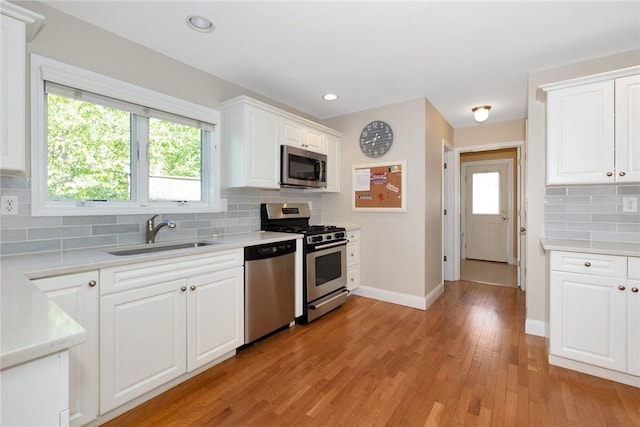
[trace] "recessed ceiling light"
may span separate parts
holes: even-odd
[[[323,97],[324,100],[329,101],[333,101],[338,99],[338,95],[330,93],[329,94],[325,94]]]
[[[215,26],[212,21],[202,16],[196,15],[191,15],[186,18],[186,22],[189,27],[194,30],[201,32],[212,32],[215,30]]]

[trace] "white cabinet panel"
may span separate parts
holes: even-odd
[[[625,280],[554,271],[551,273],[550,290],[550,353],[559,356],[623,372],[627,369],[627,324],[626,293],[617,287]]]
[[[359,247],[359,231],[355,230],[346,232],[348,241],[347,248],[347,288],[351,291],[360,285]]]
[[[24,363],[0,372],[0,394],[1,398],[0,407],[0,426],[60,426],[64,427],[68,425],[68,352],[62,352]]]
[[[312,129],[296,121],[283,119],[282,124],[282,143],[288,145],[307,150],[316,152],[325,153],[325,149],[322,132]]]
[[[222,272],[189,278],[187,284],[189,289],[187,313],[188,325],[188,339],[187,358],[188,372],[213,361],[221,356],[234,350],[244,344],[244,296],[243,267],[237,267]]]
[[[327,156],[327,185],[323,190],[323,192],[329,192],[340,193],[340,144],[341,142],[340,138],[329,134],[325,134],[324,139],[324,144]]]
[[[101,383],[100,410],[104,413],[167,382],[186,372],[186,280],[171,280],[157,285],[101,297],[100,320],[101,356],[100,379]]]
[[[640,280],[630,280],[628,282],[628,342],[629,346],[628,351],[628,372],[633,375],[640,376]]]
[[[98,324],[99,303],[98,274],[97,270],[80,273],[33,280],[33,283],[86,330],[86,342],[69,349],[69,417],[71,426],[77,426],[84,425],[96,419],[98,415],[98,403],[99,335]]]
[[[615,128],[616,148],[615,155],[617,182],[636,182],[640,181],[640,76],[636,75],[618,79],[615,82],[615,105],[616,123]]]
[[[555,270],[585,274],[603,276],[613,278],[626,278],[627,272],[627,258],[625,257],[607,255],[578,253],[572,252],[555,251],[551,254],[550,261],[550,266],[551,270]]]
[[[549,91],[547,101],[547,184],[607,183],[614,182],[614,81],[606,81]]]

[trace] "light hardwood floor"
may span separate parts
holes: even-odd
[[[516,266],[505,263],[486,261],[467,259],[460,259],[460,279],[482,283],[513,287],[518,287],[517,276],[517,270]]]
[[[110,422],[109,426],[374,426],[474,426],[478,425],[521,426],[640,426],[640,389],[548,365],[545,339],[524,334],[525,294],[517,289],[459,281],[446,283],[444,293],[428,310],[423,311],[356,296],[350,297],[345,305],[307,326],[297,325],[246,349],[236,356]]]

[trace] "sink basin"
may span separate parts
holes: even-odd
[[[133,249],[129,249],[117,250],[108,252],[109,254],[119,256],[135,255],[165,251],[181,249],[194,248],[211,245],[214,243],[206,242],[191,242],[189,243],[183,243],[170,245],[156,246],[151,246]]]

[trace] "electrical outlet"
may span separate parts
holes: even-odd
[[[19,201],[18,196],[10,195],[5,195],[0,197],[1,215],[18,215],[18,205]]]
[[[638,197],[623,197],[623,212],[626,213],[637,213],[638,211]]]

